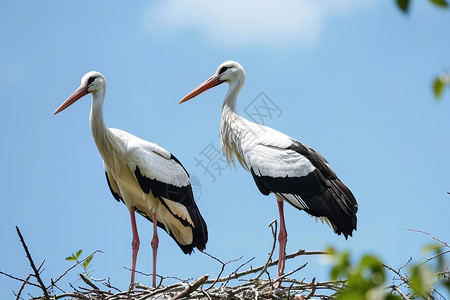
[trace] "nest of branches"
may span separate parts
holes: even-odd
[[[95,279],[87,272],[78,275],[83,282],[76,286],[70,284],[70,293],[59,286],[60,280],[75,269],[76,265],[82,265],[96,253],[101,251],[97,250],[86,258],[77,262],[56,279],[51,281],[50,286],[45,286],[40,276],[42,265],[36,267],[32,259],[27,246],[18,228],[16,228],[21,241],[34,272],[25,279],[17,278],[1,271],[2,274],[22,282],[20,290],[15,294],[17,299],[23,299],[22,292],[28,285],[42,290],[42,296],[33,297],[29,299],[42,299],[46,300],[61,299],[102,299],[106,300],[133,299],[143,300],[148,299],[308,299],[314,297],[314,299],[333,299],[333,295],[345,285],[345,281],[330,281],[318,282],[314,279],[309,283],[305,279],[299,280],[294,278],[295,273],[306,267],[306,263],[276,279],[271,278],[267,268],[278,265],[278,260],[271,260],[276,244],[276,222],[271,227],[274,238],[272,248],[265,264],[254,268],[249,265],[253,258],[242,263],[242,257],[234,260],[224,262],[208,253],[202,252],[206,255],[217,261],[221,266],[219,274],[213,278],[206,274],[197,279],[183,280],[173,284],[165,285],[166,277],[157,275],[159,279],[159,285],[155,288],[137,283],[126,291],[122,291],[111,285],[109,278],[105,279]],[[326,255],[326,251],[313,251],[299,250],[294,253],[286,255],[286,261],[299,256]],[[233,268],[235,269],[226,276],[226,268]]]
[[[17,227],[17,231],[33,271],[25,280],[0,271],[1,275],[7,276],[22,283],[20,290],[15,294],[16,300],[24,299],[25,289],[32,287],[42,290],[41,296],[35,297],[28,294],[30,299],[41,299],[45,300],[62,299],[100,299],[105,300],[136,299],[140,300],[151,299],[312,299],[333,299],[337,296],[343,296],[346,292],[360,292],[358,297],[363,298],[369,293],[384,291],[384,295],[390,295],[392,299],[407,300],[417,297],[427,299],[445,299],[445,296],[432,285],[425,287],[426,281],[431,280],[441,288],[450,290],[450,273],[447,265],[444,261],[444,256],[450,254],[450,245],[425,232],[414,230],[409,230],[426,234],[439,243],[434,249],[438,251],[422,263],[414,265],[406,273],[403,269],[412,261],[411,257],[400,269],[395,269],[379,262],[373,267],[374,258],[362,257],[361,264],[352,269],[348,265],[344,270],[353,270],[344,277],[348,280],[318,281],[314,278],[309,282],[304,279],[298,279],[297,272],[306,267],[307,263],[299,266],[294,270],[275,279],[271,278],[267,268],[278,265],[278,260],[271,260],[276,244],[276,222],[271,224],[273,239],[272,248],[265,264],[255,268],[249,266],[254,258],[242,262],[242,257],[234,260],[224,262],[208,253],[203,253],[218,262],[221,267],[217,276],[211,277],[207,274],[195,279],[183,280],[178,278],[158,276],[159,282],[156,288],[146,286],[138,283],[123,292],[111,284],[109,278],[103,279],[96,279],[91,276],[86,268],[95,253],[102,251],[97,250],[84,259],[78,260],[81,250],[66,259],[76,260],[75,264],[54,280],[48,286],[44,285],[40,275],[43,267],[43,263],[36,267],[21,233]],[[367,282],[363,283],[364,287],[382,274],[379,269],[387,269],[395,274],[392,285],[383,287],[382,282],[361,290],[361,286],[355,285],[362,278],[368,274]],[[61,280],[74,270],[80,264],[86,272],[77,275],[81,280],[76,285],[70,284],[70,293],[61,287]],[[429,278],[423,282],[417,282],[417,275],[422,267],[427,263],[435,260],[439,261],[439,271],[434,274],[429,274]],[[294,253],[286,255],[286,261],[301,256],[330,255],[324,251],[313,251],[299,250]],[[360,268],[364,274],[351,272]],[[178,282],[171,284],[165,284],[174,279]],[[153,275],[137,272],[147,276]],[[368,261],[373,263],[367,265]],[[373,273],[367,271],[372,269]],[[358,281],[353,280],[358,277]]]
[[[240,259],[227,262],[223,262],[213,257],[222,264],[221,272],[217,277],[211,278],[206,274],[197,279],[188,281],[182,280],[177,283],[165,286],[163,283],[166,278],[159,276],[160,280],[159,285],[155,288],[136,283],[133,289],[122,291],[112,286],[108,279],[98,280],[91,278],[85,274],[79,274],[84,285],[72,286],[73,292],[63,293],[56,296],[50,296],[46,299],[60,299],[66,298],[79,299],[109,299],[113,300],[124,299],[137,299],[141,300],[148,299],[308,299],[312,297],[324,299],[333,299],[333,294],[344,286],[344,282],[339,281],[315,282],[315,278],[310,282],[291,278],[292,275],[305,267],[306,263],[277,279],[270,279],[266,268],[277,265],[277,261],[270,262],[256,268],[249,268],[242,271],[253,259],[239,265],[236,270],[227,275],[223,275],[226,266],[230,264],[237,264]],[[321,251],[311,252],[300,250],[287,256],[287,260],[302,255],[320,255],[325,253]],[[47,290],[60,289],[54,281]],[[45,299],[45,295],[33,299]]]

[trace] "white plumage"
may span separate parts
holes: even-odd
[[[230,84],[223,103],[221,121],[221,143],[222,149],[229,163],[235,164],[235,156],[243,168],[251,173],[259,190],[265,195],[272,193],[276,196],[280,215],[280,233],[278,238],[280,243],[278,270],[278,277],[283,273],[287,235],[284,221],[283,204],[285,200],[299,209],[307,212],[331,226],[337,234],[344,234],[346,239],[356,228],[356,214],[358,207],[356,200],[348,188],[340,181],[327,161],[317,152],[296,140],[272,128],[251,122],[240,116],[236,112],[236,104],[237,96],[245,81],[245,71],[239,63],[232,61],[227,61],[220,65],[215,74],[184,97],[180,102],[184,102],[215,86],[225,82]]]
[[[91,130],[96,144],[103,159],[107,181],[114,198],[118,201],[122,201],[128,208],[131,220],[133,237],[132,246],[133,250],[132,259],[131,287],[134,283],[136,260],[140,242],[137,231],[134,213],[137,212],[153,222],[154,234],[151,245],[153,249],[153,286],[156,286],[156,257],[159,240],[157,234],[156,226],[163,228],[176,242],[184,253],[191,253],[194,247],[204,250],[207,240],[207,230],[206,225],[194,201],[188,173],[177,159],[169,152],[163,148],[119,129],[108,129],[103,120],[103,105],[106,87],[105,79],[102,74],[92,71],[83,76],[80,87],[55,111],[55,115],[63,110],[85,95],[91,93],[93,97],[90,115]]]

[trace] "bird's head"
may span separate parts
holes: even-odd
[[[68,107],[79,99],[86,95],[90,93],[95,93],[101,90],[104,90],[106,86],[105,78],[102,74],[96,71],[92,71],[87,73],[82,77],[80,87],[68,97],[53,114],[57,114]]]
[[[218,77],[221,82],[227,82],[229,83],[242,80],[245,76],[245,72],[243,68],[238,62],[232,61],[226,61],[219,66],[214,76]]]
[[[106,84],[104,76],[100,73],[96,71],[91,71],[84,75],[81,80],[81,84],[80,87],[82,86],[86,87],[87,92],[89,93],[93,93],[105,88]]]
[[[232,84],[236,83],[243,84],[245,77],[245,72],[242,66],[238,63],[234,61],[226,61],[220,65],[217,69],[216,73],[208,79],[193,90],[182,99],[181,99],[179,103],[182,103],[190,99],[191,99],[209,89],[225,82]]]

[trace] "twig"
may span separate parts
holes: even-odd
[[[229,294],[230,296],[238,294],[246,289],[248,289],[248,287],[254,285],[253,283],[249,282],[250,283],[246,283],[240,286],[236,287],[231,291],[230,292]]]
[[[28,250],[28,248],[18,227],[16,225],[16,229],[22,243],[24,249],[30,262],[32,268],[35,274],[35,276],[44,294],[44,296],[46,300],[50,300],[47,290],[44,284],[43,283],[38,271],[31,257],[31,255]]]
[[[244,266],[249,263],[256,258],[254,257],[252,257],[252,258],[248,260],[239,266],[235,271],[230,274],[230,275],[235,274],[236,274],[238,270]],[[227,285],[229,281],[230,280],[226,281],[224,285]]]
[[[97,253],[104,253],[100,250],[96,250],[84,259],[78,262],[78,261],[72,266],[66,270],[63,274],[59,276],[56,280],[52,282],[52,285],[55,284],[62,278],[70,271],[78,265],[83,263],[85,261],[91,256],[92,256]],[[51,286],[47,287],[50,288],[50,287]]]
[[[296,252],[288,255],[286,255],[286,260],[289,259],[302,255],[327,255],[331,254],[327,251],[307,251],[303,249],[301,249]],[[276,265],[278,264],[278,260],[276,260],[269,265],[273,266],[271,265]]]
[[[0,274],[8,277],[15,280],[22,282],[26,282],[26,280],[19,278],[18,278],[14,276],[1,271],[0,270]],[[39,287],[40,287],[39,285],[31,282],[27,282],[27,284],[32,286]]]
[[[107,296],[109,296],[114,295],[111,292],[105,291],[94,289],[87,288],[82,286],[79,286],[80,290],[84,291],[85,294],[94,294],[99,296],[100,298],[105,299],[105,295],[103,294],[107,294]]]
[[[45,262],[45,259],[44,259],[37,269],[40,274],[45,270],[40,271],[42,270],[41,269],[43,266]]]
[[[307,296],[306,295],[304,299],[310,299],[313,295],[314,297],[315,290],[316,292],[315,278],[313,278],[311,284],[311,291]]]
[[[272,282],[271,280],[268,282],[260,286],[259,289],[261,289],[266,286],[272,284],[272,285],[278,282],[280,282],[281,283],[283,279],[291,275],[304,268],[308,263],[306,263],[296,269],[286,274],[284,274],[276,279]]]
[[[408,261],[397,270],[400,272],[400,270],[407,266],[411,261],[412,259],[412,257],[409,257]]]
[[[19,300],[20,298],[21,293],[28,282],[31,276],[31,274],[29,274],[25,281],[23,283],[17,295],[16,300]]]
[[[398,286],[394,285],[390,287],[397,292],[402,298],[404,300],[410,300],[400,289]]]
[[[185,283],[192,279],[193,278],[187,279],[182,279],[177,277],[171,276],[167,276],[167,277],[160,275],[156,274],[156,278],[157,277],[160,279],[158,284],[156,288],[160,288],[162,284],[162,282],[166,279],[173,279],[178,280]],[[134,271],[137,273],[148,277],[154,275],[151,273],[146,273],[136,270]],[[125,269],[131,271],[131,269],[127,267],[122,267]]]
[[[207,291],[203,290],[198,291],[203,294],[210,300],[212,300],[210,296]]]
[[[110,280],[110,279],[108,276],[104,283],[102,284],[109,288],[116,290],[118,292],[119,292],[121,291],[117,288],[111,285]]]
[[[209,276],[209,275],[206,274],[204,275],[190,284],[188,283],[186,288],[185,289],[185,290],[178,294],[173,298],[173,300],[180,299],[183,297],[187,296],[194,291],[200,286],[204,283],[205,283]]]
[[[238,278],[247,275],[259,272],[260,271],[264,268],[264,265],[259,267],[250,269],[239,273],[231,274],[229,276],[218,278],[214,280],[217,284],[217,282],[222,282]],[[298,256],[305,255],[318,255],[329,254],[329,252],[325,251],[306,251],[301,249],[294,253],[287,255],[286,256],[286,260],[294,258]],[[270,267],[278,264],[278,260],[276,260],[270,263],[269,263],[268,267]],[[210,283],[210,280],[205,283]]]
[[[398,271],[387,265],[383,264],[382,263],[383,267],[384,267],[390,270],[396,274],[397,275],[398,275],[401,280],[409,285],[410,283],[410,282],[409,278],[405,277]]]
[[[427,297],[421,294],[415,289],[414,288],[411,284],[410,280],[406,277],[402,276],[399,271],[397,271],[390,267],[382,263],[383,267],[387,268],[399,276],[401,280],[405,283],[416,292],[420,294],[423,298],[427,299],[432,296],[430,295],[432,294],[426,293]]]
[[[90,298],[86,296],[81,293],[77,293],[77,292],[75,293],[67,293],[63,295],[57,296],[54,298],[59,299],[68,297],[72,297],[72,299],[80,299],[91,300]]]
[[[159,289],[150,293],[139,299],[139,300],[143,300],[148,299],[154,296],[171,290],[182,286],[182,283],[177,283],[172,285],[171,285],[161,289]]]
[[[446,250],[448,251],[441,252],[427,259],[421,263],[417,265],[412,268],[407,272],[408,274],[412,272],[415,269],[419,267],[436,258],[445,254],[450,253],[450,250]]]
[[[221,269],[215,280],[213,281],[212,282],[211,286],[206,289],[207,291],[210,289],[218,282],[221,275],[224,271],[226,265],[230,263],[238,261],[243,258],[242,257],[242,256],[236,259],[229,261],[225,263],[223,262],[219,259],[208,253],[204,251],[202,251],[202,253],[217,261],[222,264]],[[211,283],[208,281],[206,281],[207,284]]]
[[[435,237],[431,234],[427,232],[419,230],[411,229],[404,229],[408,231],[416,232],[428,235],[429,236],[433,239],[445,245],[445,246],[450,248],[450,245],[447,243]]]
[[[79,274],[79,275],[84,282],[88,285],[95,290],[101,290],[98,287],[89,280],[82,274]]]
[[[109,296],[105,298],[105,300],[116,299],[121,299],[120,296],[125,295],[129,295],[131,291],[130,290],[126,290],[128,291],[121,292],[114,295]]]
[[[272,260],[272,256],[274,252],[276,244],[277,225],[277,219],[275,219],[269,224],[269,228],[270,226],[273,237],[273,241],[272,248],[269,255],[265,265],[261,272],[254,278],[254,280],[258,280],[266,271],[268,267],[271,260]]]
[[[51,281],[51,286],[47,288],[52,290],[50,291],[53,291],[53,288],[55,288],[59,290],[63,293],[67,293],[63,290],[53,282],[52,278]]]

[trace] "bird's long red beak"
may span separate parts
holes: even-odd
[[[208,79],[193,90],[183,98],[179,101],[179,104],[191,99],[205,91],[213,87],[222,83],[224,82],[222,81],[221,81],[217,75],[213,75]]]
[[[55,115],[65,109],[71,105],[79,99],[84,96],[88,94],[87,88],[82,86],[80,86],[77,90],[70,95],[57,109],[54,113],[54,115]]]

